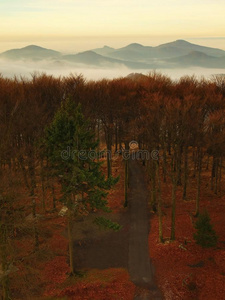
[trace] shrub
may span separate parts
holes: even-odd
[[[194,239],[195,239],[197,244],[201,245],[203,248],[207,248],[216,246],[217,242],[217,236],[215,232],[211,223],[210,217],[207,211],[205,210],[203,213],[199,214],[198,218],[195,224],[195,227],[197,231],[194,235]]]

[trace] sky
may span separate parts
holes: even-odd
[[[106,44],[115,47],[121,47],[133,42],[137,42],[147,45],[153,46],[178,39],[185,39],[191,42],[195,42],[199,44],[221,48],[225,50],[225,0],[123,0],[4,0],[0,0],[0,18],[1,22],[0,31],[0,52],[13,48],[17,48],[25,46],[29,44],[35,44],[61,51],[68,52],[75,52],[90,49],[94,47],[100,47]]]

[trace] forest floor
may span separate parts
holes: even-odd
[[[200,206],[200,211],[207,210],[210,216],[212,224],[218,237],[218,242],[216,247],[212,248],[203,248],[197,244],[193,237],[195,230],[194,225],[197,219],[194,217],[195,211],[197,189],[196,178],[192,169],[190,169],[190,179],[188,183],[187,201],[182,200],[183,186],[178,186],[176,196],[177,201],[176,210],[176,241],[170,242],[171,224],[171,210],[172,186],[168,177],[166,182],[162,182],[163,220],[163,227],[164,243],[159,243],[158,230],[159,227],[157,214],[152,214],[151,219],[151,230],[149,236],[149,246],[150,256],[155,267],[155,273],[159,288],[161,289],[166,300],[220,300],[225,299],[225,206],[225,198],[224,182],[223,180],[221,192],[216,195],[210,188],[210,170],[207,170],[205,163],[203,166]]]

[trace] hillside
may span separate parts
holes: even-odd
[[[38,60],[59,58],[61,55],[61,53],[57,51],[49,49],[44,48],[39,46],[33,45],[29,45],[29,46],[19,49],[12,49],[4,52],[0,54],[0,58],[2,58],[12,60],[22,60],[20,59],[27,60]]]
[[[139,62],[115,59],[98,54],[93,51],[86,51],[76,54],[72,55],[68,55],[62,56],[63,60],[78,64],[81,64],[89,66],[100,67],[104,67],[115,68],[123,65],[123,66],[134,69],[142,68],[146,68],[147,69],[152,67],[151,65]]]
[[[198,51],[194,51],[190,53],[190,54],[176,58],[170,59],[167,60],[167,62],[172,64],[171,66],[175,68],[177,67],[182,68],[193,66],[209,68],[225,68],[225,56],[221,57],[213,57]]]

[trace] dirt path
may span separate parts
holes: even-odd
[[[113,221],[117,222],[122,225],[122,229],[116,232],[109,230],[100,229],[95,225],[93,223],[94,218],[98,215],[94,215],[92,220],[87,219],[79,223],[74,226],[74,237],[78,237],[78,233],[80,238],[76,238],[74,242],[74,254],[75,264],[77,268],[87,269],[92,268],[102,269],[113,268],[128,268],[128,257],[129,235],[129,216],[128,212],[120,214],[116,214],[104,215]],[[79,229],[76,225],[80,225]]]
[[[149,195],[143,168],[139,162],[131,160],[129,163],[129,179],[130,185],[128,202],[129,200],[128,210],[119,214],[111,214],[107,216],[123,226],[119,232],[113,232],[109,230],[100,230],[93,224],[93,220],[97,215],[93,214],[81,221],[76,223],[73,230],[73,234],[75,238],[74,243],[74,254],[75,264],[77,268],[85,269],[94,268],[102,269],[113,268],[123,268],[128,269],[131,279],[137,287],[137,294],[134,300],[161,300],[162,298],[154,283],[153,272],[149,256],[148,240],[150,215],[148,205]]]
[[[130,227],[129,234],[129,244],[128,265],[128,269],[132,280],[137,286],[145,288],[135,299],[145,300],[149,299],[156,300],[162,299],[162,298],[154,282],[154,275],[153,268],[150,262],[148,242],[149,229],[149,222],[150,218],[148,206],[149,193],[148,192],[147,185],[142,167],[138,161],[130,160],[129,165],[129,184],[130,182],[129,201]]]

